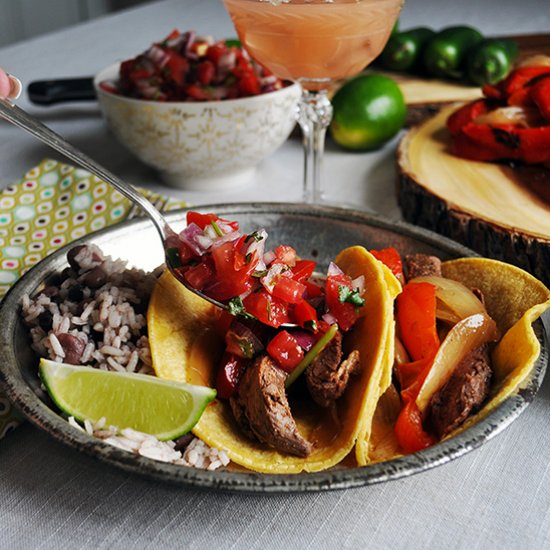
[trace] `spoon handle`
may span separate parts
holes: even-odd
[[[120,179],[68,142],[52,130],[8,100],[0,98],[0,116],[20,128],[28,132],[46,144],[59,152],[111,185],[127,198],[144,210],[155,226],[163,241],[171,232],[166,221],[160,212],[142,195],[131,186]]]

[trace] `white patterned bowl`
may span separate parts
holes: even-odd
[[[277,91],[246,98],[206,102],[160,102],[133,99],[107,92],[99,87],[99,83],[105,80],[117,80],[119,64],[114,64],[96,74],[94,82],[100,105],[108,125],[119,141],[144,163],[159,170],[164,181],[176,187],[195,190],[217,190],[244,185],[252,179],[256,166],[285,142],[294,127],[297,105],[301,91],[299,84],[293,84]]]

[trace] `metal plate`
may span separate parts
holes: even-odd
[[[544,328],[539,320],[533,327],[541,344],[541,353],[525,386],[479,423],[457,436],[418,453],[393,460],[360,468],[338,468],[315,474],[281,475],[220,471],[212,472],[158,462],[117,449],[71,427],[57,412],[41,389],[37,373],[37,359],[30,349],[28,334],[20,319],[20,305],[23,294],[32,294],[49,274],[66,267],[65,253],[74,243],[48,257],[25,275],[10,291],[0,306],[0,380],[8,396],[30,421],[64,443],[113,465],[151,478],[204,488],[253,492],[303,492],[347,488],[382,482],[407,476],[441,465],[478,447],[508,426],[532,400],[540,386],[549,358]],[[204,206],[197,210],[217,213],[226,218],[238,220],[245,232],[265,226],[272,247],[282,242],[294,246],[302,257],[317,259],[321,270],[346,246],[360,244],[370,248],[396,247],[403,254],[417,252],[437,254],[442,260],[476,254],[461,245],[430,232],[400,222],[391,222],[367,213],[328,207],[266,203]],[[148,220],[134,220],[94,234],[83,240],[97,244],[107,254],[127,260],[130,265],[150,270],[162,262],[163,254],[158,235]],[[168,219],[176,228],[184,217],[182,211],[169,214]]]

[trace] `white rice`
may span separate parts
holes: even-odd
[[[228,465],[230,460],[226,452],[211,448],[198,438],[193,438],[183,452],[177,450],[175,442],[171,441],[160,441],[151,435],[128,428],[121,430],[114,426],[106,426],[105,418],[101,418],[96,424],[85,419],[83,428],[73,417],[69,417],[68,421],[72,426],[93,436],[111,445],[134,454],[169,463],[210,470],[214,470]]]

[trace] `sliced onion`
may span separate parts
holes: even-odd
[[[196,223],[190,223],[184,230],[180,232],[179,236],[182,241],[188,245],[195,254],[202,256],[206,251],[208,247],[203,246],[197,238],[203,236],[203,231]]]
[[[483,344],[498,339],[498,330],[494,321],[485,313],[476,313],[458,322],[449,332],[439,348],[429,372],[416,398],[416,403],[421,413],[425,413],[434,394],[441,389],[451,376],[454,370],[466,355]]]
[[[333,315],[329,313],[325,313],[322,317],[323,320],[330,325],[332,325],[337,324],[337,320]]]
[[[280,276],[284,271],[288,270],[288,267],[283,264],[278,263],[271,266],[268,271],[266,275],[260,279],[261,283],[268,292],[271,293]]]
[[[169,59],[169,55],[160,47],[158,45],[154,44],[145,52],[145,56],[153,62],[157,67],[161,68],[167,63]]]
[[[518,67],[531,67],[550,66],[550,56],[542,54],[538,54],[527,58],[525,60],[518,64]]]
[[[328,277],[329,276],[333,276],[343,274],[343,272],[334,262],[330,262],[327,272]]]
[[[410,362],[411,360],[403,344],[399,338],[395,335],[394,357],[395,359],[395,364],[399,364],[406,363]]]
[[[355,279],[352,280],[352,288],[358,290],[359,294],[362,295],[364,291],[365,287],[365,277],[364,275],[360,275]]]
[[[293,331],[292,334],[297,340],[299,346],[307,352],[312,348],[316,340],[315,336],[311,332],[303,331]]]
[[[436,313],[437,318],[454,324],[468,317],[478,313],[486,313],[486,309],[482,303],[469,288],[457,281],[442,277],[430,276],[412,278],[411,282],[426,282],[434,285],[436,289],[437,308]]]
[[[256,253],[257,257],[260,259],[256,267],[256,271],[262,271],[266,269],[266,265],[263,259],[264,257],[265,244],[268,236],[267,232],[263,228],[257,232],[258,238],[251,238],[250,241],[251,241],[246,250],[246,255],[252,254]]]
[[[238,321],[234,320],[231,324],[230,328],[225,337],[227,347],[226,348],[226,352],[236,355],[240,357],[249,359],[252,358],[265,348],[260,340],[249,327]]]
[[[270,265],[276,257],[276,255],[274,251],[271,250],[264,253],[263,260],[266,265]]]

